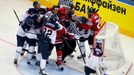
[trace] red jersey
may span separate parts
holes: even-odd
[[[78,26],[79,27],[85,30],[89,30],[91,28],[90,25],[87,24],[79,23]]]
[[[92,13],[94,14],[88,19],[88,22],[90,22],[91,28],[93,31],[98,31],[100,28],[100,24],[101,26],[100,21],[101,17],[96,13]]]
[[[74,35],[67,32],[67,30],[63,27],[62,29],[57,31],[56,42],[56,44],[63,43],[62,37],[66,36],[67,37],[70,39],[73,39],[74,37]]]
[[[66,15],[66,10],[63,6],[62,8],[59,8],[58,13],[59,19],[65,19]]]

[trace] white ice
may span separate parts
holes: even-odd
[[[16,34],[18,27],[18,22],[13,12],[14,8],[16,11],[20,18],[20,14],[21,16],[23,12],[24,12],[30,7],[32,7],[32,2],[28,0],[0,0],[0,75],[21,75],[22,71],[24,75],[37,75],[38,71],[38,70],[35,69],[38,67],[32,67],[33,70],[30,71],[29,67],[30,68],[32,68],[26,64],[27,63],[22,63],[25,61],[20,61],[20,64],[18,64],[25,67],[19,67],[17,68],[22,70],[21,71],[21,74],[19,71],[18,71],[16,67],[13,63],[14,55],[16,47]],[[133,59],[134,49],[134,38],[132,38],[122,34],[120,34],[120,36],[124,53],[126,54],[124,55],[134,63],[134,57]],[[65,67],[65,71],[59,73],[59,71],[57,71],[56,66],[53,64],[52,65],[54,66],[52,71],[50,73],[50,70],[46,70],[51,74],[49,75],[82,75],[81,73],[75,70],[71,69],[67,67]],[[134,67],[132,67],[132,68],[128,74],[129,75],[134,75]],[[51,65],[48,65],[48,68],[52,68]],[[73,64],[71,65],[77,65],[75,64],[71,63]],[[54,63],[55,62],[51,62],[49,63]],[[28,72],[25,71],[29,70],[28,71]],[[31,72],[35,72],[33,73],[31,73]],[[21,59],[24,60],[26,59]],[[88,45],[87,46],[88,48]]]

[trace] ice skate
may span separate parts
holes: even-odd
[[[86,57],[86,54],[85,53],[77,57],[77,59],[81,59]]]
[[[14,64],[17,64],[18,59],[14,59]]]
[[[59,65],[56,61],[57,66],[61,72],[62,71],[64,70],[64,69],[62,65]]]

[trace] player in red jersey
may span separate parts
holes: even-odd
[[[61,29],[57,31],[56,42],[53,46],[51,44],[51,48],[52,50],[54,45],[56,47],[57,57],[57,62],[56,63],[60,71],[61,69],[61,71],[65,69],[63,67],[62,64],[63,48],[63,38],[66,37],[70,39],[73,39],[74,37],[74,35],[70,33],[67,32],[66,28],[64,28],[61,24],[62,29]]]
[[[88,39],[88,42],[91,47],[93,43],[93,38],[97,33],[100,29],[101,23],[100,24],[101,18],[97,13],[97,11],[92,8],[89,8],[88,11],[88,21],[91,26],[91,33],[89,37],[91,39]]]
[[[96,74],[100,73],[104,75],[108,75],[106,73],[105,65],[104,67],[103,60],[103,47],[104,43],[102,42],[105,42],[101,39],[97,39],[96,42],[94,42],[95,45],[92,49],[92,54],[91,52],[88,58],[87,58],[85,67],[84,72],[85,70],[85,75],[90,75],[92,73],[98,73]],[[88,22],[90,23],[91,27],[92,34],[90,36],[88,40],[89,44],[92,45],[93,45],[93,41],[94,41],[93,39],[96,34],[97,34],[101,27],[101,25],[100,21],[101,17],[97,14],[97,11],[91,8],[89,8],[88,11],[88,19],[89,17]],[[100,70],[101,69],[103,70]]]
[[[95,36],[100,28],[100,21],[101,17],[97,14],[97,11],[92,8],[89,8],[87,13],[88,17],[86,24],[89,24],[87,25],[80,25],[81,28],[88,29],[88,33],[86,34],[90,34],[85,38],[86,37],[81,37],[80,40],[80,47],[82,51],[82,53],[79,57],[78,55],[78,59],[81,59],[82,57],[86,57],[86,53],[84,44],[85,40],[88,40],[88,42],[90,46],[91,49],[93,42],[94,35]],[[83,41],[83,39],[84,39],[84,40]]]

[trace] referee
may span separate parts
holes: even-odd
[[[59,5],[61,7],[65,7],[63,6],[68,7],[71,9],[75,8],[74,7],[74,5],[73,0],[59,0],[58,6]]]

